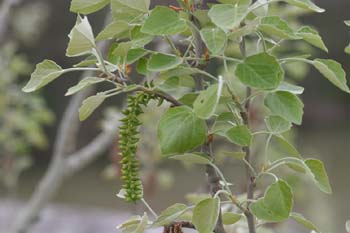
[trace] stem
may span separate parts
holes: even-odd
[[[143,197],[141,200],[146,207],[152,214],[157,220],[158,216],[156,213],[147,202]]]
[[[280,59],[281,64],[282,63],[291,62],[303,62],[313,65],[313,61],[303,58],[293,57],[289,57],[291,58],[284,58]]]
[[[228,193],[232,194],[230,189],[228,185],[228,183],[225,178],[223,174],[219,168],[213,163],[210,163],[211,166],[214,167],[214,168],[220,177],[223,182],[224,182],[225,188]]]
[[[252,200],[254,199],[254,195],[255,181],[256,178],[251,170],[251,151],[250,147],[248,146],[249,147],[244,147],[243,150],[246,154],[245,159],[246,161],[250,166],[246,165],[247,183],[247,198],[248,200]],[[256,233],[255,219],[252,213],[250,212],[249,207],[251,201],[248,201],[247,206],[247,211],[245,213],[247,220],[248,225],[249,233]],[[241,111],[241,116],[243,120],[245,125],[249,126],[249,119],[250,103],[250,99],[245,103],[244,110],[245,111]],[[243,36],[240,45],[241,52],[244,58],[246,57],[246,46],[245,39]],[[251,94],[251,90],[248,86],[247,90],[247,94],[246,95],[248,99]]]
[[[175,54],[175,55],[180,56],[181,56],[180,52],[179,51],[176,47],[174,43],[169,36],[165,36],[165,38],[167,42],[170,46]]]
[[[100,71],[100,69],[99,68],[89,67],[77,67],[75,68],[70,68],[64,69],[63,73],[64,71],[64,73],[78,71]]]

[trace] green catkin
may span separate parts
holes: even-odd
[[[119,128],[120,128],[119,137],[119,145],[120,153],[119,153],[122,158],[121,163],[122,167],[121,167],[123,186],[122,186],[125,191],[125,198],[127,202],[135,202],[141,199],[143,194],[142,182],[139,176],[139,162],[136,157],[137,145],[139,141],[139,127],[141,123],[137,116],[143,113],[142,106],[146,106],[150,100],[156,98],[149,94],[141,92],[133,96],[129,96],[127,101],[128,107],[122,112],[125,117],[121,120],[122,124]]]

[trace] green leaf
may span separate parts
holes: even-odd
[[[148,218],[147,213],[144,213],[144,214],[140,222],[136,228],[133,232],[134,233],[144,233],[144,232],[146,229],[148,222]]]
[[[22,91],[27,92],[32,92],[37,90],[51,82],[57,78],[62,74],[64,73],[64,70],[58,65],[53,61],[49,60],[44,60],[44,61],[36,65],[36,69],[35,70],[32,74],[30,80],[22,90]]]
[[[131,34],[131,38],[133,46],[133,48],[138,48],[143,47],[149,43],[153,40],[154,36],[147,34],[141,32],[141,26],[136,26],[132,29]]]
[[[70,11],[76,13],[85,14],[85,15],[96,12],[104,7],[108,4],[109,4],[110,0],[72,0],[71,2]]]
[[[291,213],[290,217],[298,223],[302,225],[308,229],[316,232],[317,233],[321,233],[319,229],[311,222],[302,215],[298,213]]]
[[[269,186],[263,198],[261,198],[257,201],[251,204],[250,208],[253,214],[258,218],[265,221],[274,222],[280,222],[284,221],[288,219],[293,206],[293,196],[292,191],[289,185],[283,180],[279,180],[279,181]]]
[[[179,203],[177,203],[173,205],[164,210],[154,222],[152,226],[154,228],[155,228],[167,225],[173,222],[178,219],[181,215],[185,213],[187,209],[187,206],[183,204]]]
[[[148,12],[149,0],[132,0],[128,1],[122,0],[111,0],[111,9],[114,20],[127,21],[125,22],[134,23],[140,21],[147,12]]]
[[[241,126],[236,126],[230,129],[226,132],[226,138],[231,142],[237,145],[242,146],[248,146],[250,145],[252,140],[252,136],[250,131],[246,125],[239,125]]]
[[[180,18],[178,13],[167,7],[161,6],[156,6],[152,11],[150,15],[146,20],[141,29],[141,32],[146,33],[152,35],[172,35],[180,33],[186,30],[187,29],[187,25],[185,20]]]
[[[274,135],[273,140],[274,143],[275,141],[275,145],[277,148],[278,152],[284,155],[284,157],[291,156],[297,158],[301,158],[301,156],[297,149],[282,136],[276,135]]]
[[[84,100],[79,110],[79,119],[82,121],[86,120],[104,101],[107,97],[104,93],[98,93],[97,95],[91,96]]]
[[[238,214],[230,212],[224,212],[222,215],[222,220],[224,225],[231,225],[237,223],[243,216],[242,214]]]
[[[307,166],[312,176],[314,181],[316,184],[320,189],[322,191],[328,194],[331,194],[332,192],[331,186],[330,186],[328,177],[323,163],[322,162],[322,161],[314,159],[308,159],[304,161],[306,166]]]
[[[123,232],[127,230],[130,230],[130,228],[136,229],[137,225],[141,222],[141,216],[132,216],[132,217],[124,222],[117,226],[117,229],[122,230]]]
[[[296,35],[300,37],[304,40],[312,45],[325,51],[326,52],[328,52],[328,49],[324,43],[321,37],[317,31],[308,26],[303,26],[297,31]]]
[[[115,38],[124,33],[128,32],[129,30],[129,24],[123,21],[114,21],[109,24],[97,35],[96,40],[97,41],[105,40]]]
[[[237,28],[247,15],[249,6],[251,4],[251,0],[242,0],[235,4],[236,5],[230,4],[217,4],[212,7],[209,11],[208,15],[212,21],[215,25],[221,28],[225,31],[227,31],[231,29]]]
[[[289,121],[299,125],[302,123],[303,111],[304,104],[302,102],[297,96],[291,93],[282,91],[276,91],[278,92],[268,94],[265,98],[265,106],[270,109],[271,112],[275,115],[281,116],[283,118]]]
[[[103,78],[93,77],[87,77],[83,79],[82,79],[78,84],[68,89],[67,94],[66,92],[65,96],[69,96],[74,94],[85,88],[94,84],[96,84],[105,81]]]
[[[292,126],[292,124],[288,121],[284,119],[279,116],[268,116],[265,120],[266,125],[269,131],[274,134],[280,134],[290,130]]]
[[[226,33],[219,28],[205,28],[200,31],[202,39],[211,53],[215,55],[220,54],[221,54],[224,52],[224,48],[227,40]]]
[[[344,51],[348,54],[350,54],[350,43],[345,49]]]
[[[151,56],[148,62],[148,70],[155,72],[158,72],[172,69],[178,66],[182,63],[182,59],[176,56],[172,55],[164,54],[160,53],[156,53]]]
[[[278,62],[276,58],[266,53],[262,53],[247,57],[243,63],[237,65],[235,73],[241,82],[246,85],[255,88],[265,90],[269,90],[276,89],[280,84],[283,78],[284,72],[282,68]]]
[[[317,70],[323,74],[328,80],[340,89],[348,93],[350,93],[350,89],[347,85],[346,74],[341,65],[341,64],[333,60],[329,59],[314,59],[313,64]]]
[[[325,11],[325,10],[321,8],[316,5],[310,0],[282,0],[292,5],[305,9],[317,12],[317,13],[321,13]]]
[[[200,233],[212,233],[215,228],[219,216],[220,208],[220,202],[219,198],[208,198],[198,203],[195,207],[193,211],[193,216],[192,221],[195,226],[197,231]]]
[[[206,165],[211,163],[211,160],[209,156],[203,153],[198,153],[199,152],[195,153],[188,153],[180,155],[176,155],[169,158],[173,159],[178,160],[188,163],[193,164],[197,164]]]
[[[283,91],[290,92],[290,93],[298,95],[303,94],[304,90],[304,88],[303,87],[292,84],[286,82],[282,82],[276,90],[279,91]]]
[[[148,54],[150,52],[142,48],[137,48],[135,49],[130,49],[128,52],[126,59],[127,64],[131,64],[137,61],[141,58]]]
[[[259,30],[269,35],[275,36],[282,39],[296,39],[298,38],[294,33],[293,29],[290,28],[286,21],[277,16],[268,16],[263,18],[262,18],[259,26],[258,27]]]
[[[216,84],[212,85],[208,88],[200,93],[193,105],[194,112],[195,112],[197,116],[203,119],[208,119],[214,114],[221,95],[222,88],[222,84],[218,85],[219,84]]]
[[[158,128],[158,136],[161,148],[163,155],[177,154],[182,154],[189,150],[193,149],[204,143],[206,139],[206,125],[205,121],[197,117],[193,111],[190,108],[183,106],[169,109],[162,117],[159,123]]]
[[[79,15],[76,24],[71,31],[69,35],[70,40],[66,51],[66,56],[71,57],[79,56],[87,54],[92,52],[92,49],[96,47],[93,32],[90,24],[87,17],[82,18],[81,19]]]

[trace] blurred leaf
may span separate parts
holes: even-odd
[[[96,40],[97,41],[105,40],[114,38],[123,33],[128,32],[129,28],[129,24],[123,21],[114,21],[109,24],[97,35]]]
[[[296,39],[298,38],[295,34],[293,30],[289,26],[286,21],[277,16],[269,16],[262,18],[260,23],[258,27],[260,31],[261,31],[269,35],[275,36],[282,39]]]
[[[230,129],[226,132],[226,138],[231,142],[237,145],[242,146],[248,146],[250,145],[252,140],[252,136],[250,131],[248,127],[245,125],[239,125],[241,126],[236,126]]]
[[[213,116],[215,112],[221,95],[222,87],[222,81],[220,85],[216,84],[210,86],[205,90],[201,92],[193,104],[193,109],[197,116],[203,119],[208,119]]]
[[[274,134],[280,134],[290,130],[292,126],[292,124],[288,121],[278,116],[268,116],[265,120],[266,125],[269,131]]]
[[[282,0],[292,5],[305,9],[317,12],[317,13],[321,13],[325,11],[325,10],[321,8],[316,5],[310,0]]]
[[[182,59],[173,55],[162,54],[160,53],[156,53],[151,56],[148,62],[148,70],[155,72],[163,71],[172,69],[178,66],[182,63]]]
[[[220,54],[224,52],[224,48],[226,44],[226,40],[227,40],[225,32],[218,28],[205,28],[200,31],[200,32],[203,40],[210,52],[215,55],[216,54]]]
[[[298,95],[303,94],[304,90],[304,88],[303,87],[292,84],[286,82],[282,82],[278,88],[275,90],[280,91],[284,91],[289,92],[293,94]]]

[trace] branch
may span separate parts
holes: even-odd
[[[70,142],[76,138],[80,124],[77,110],[84,99],[88,96],[92,89],[91,88],[87,88],[82,91],[73,97],[69,103],[61,121],[57,135],[54,147],[53,157],[46,173],[38,185],[24,209],[20,211],[11,228],[11,233],[24,233],[29,231],[31,227],[38,219],[40,212],[49,202],[55,195],[67,176],[73,174],[87,165],[95,158],[113,141],[107,136],[111,136],[112,127],[110,128],[99,136],[83,149],[72,156],[67,156],[70,148]],[[108,43],[100,43],[100,49],[105,51],[108,46]],[[89,76],[91,72],[84,72],[83,76]],[[115,134],[117,130],[117,124],[113,124]],[[76,163],[80,161],[83,163],[77,167]],[[67,164],[75,164],[69,166],[67,170]]]
[[[245,156],[245,160],[247,161],[246,167],[247,181],[247,198],[248,200],[252,200],[254,199],[254,195],[255,181],[256,178],[252,171],[250,167],[251,163],[251,150],[249,146],[248,147],[244,147],[243,150],[246,154]],[[249,121],[250,101],[249,97],[251,94],[251,90],[248,86],[246,95],[248,99],[247,100],[244,107],[243,111],[241,111],[241,116],[243,120],[245,125],[249,126]],[[249,206],[250,202],[248,202],[247,212],[246,210],[244,213],[246,216],[248,224],[249,233],[256,233],[256,229],[254,216],[253,215],[249,210]],[[246,46],[245,39],[243,36],[240,45],[240,49],[242,54],[245,59],[246,56]]]
[[[8,23],[10,19],[10,16],[12,12],[12,9],[22,1],[23,0],[3,0],[3,1],[0,7],[0,45],[5,39],[5,35],[7,31]]]

